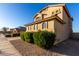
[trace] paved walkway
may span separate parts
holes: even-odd
[[[9,41],[9,40],[5,38],[1,33],[0,36],[0,56],[21,56],[21,55],[14,47]]]

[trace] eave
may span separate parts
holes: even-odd
[[[71,18],[70,14],[65,4],[57,4],[55,5],[49,5],[40,10],[39,13],[35,14],[34,17],[34,18],[40,13],[46,9],[50,7],[60,7],[60,6],[64,8],[62,9],[66,11],[64,12],[66,12],[67,16]]]
[[[66,24],[65,23],[61,18],[56,15],[52,16],[51,16],[40,21],[36,21],[28,24],[23,25],[26,26],[28,26],[40,23],[47,21],[56,20],[62,24]]]

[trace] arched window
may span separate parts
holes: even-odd
[[[47,28],[47,22],[43,22],[42,25],[42,29]]]
[[[41,21],[42,19],[42,17],[38,17],[37,16],[36,21]]]
[[[29,26],[28,25],[27,30],[29,30]]]
[[[34,30],[38,30],[38,25],[36,23],[34,26]]]
[[[29,30],[29,26],[27,26],[26,29],[27,32]]]
[[[46,14],[42,14],[42,19],[47,18],[48,15]]]

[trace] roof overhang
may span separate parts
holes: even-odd
[[[36,21],[28,24],[23,25],[26,26],[28,26],[36,24],[43,22],[52,20],[56,20],[62,24],[66,24],[65,23],[61,18],[56,15],[52,16],[51,16],[40,21]]]
[[[40,13],[44,10],[50,7],[59,7],[57,6],[61,7],[60,6],[64,8],[62,9],[66,11],[64,12],[66,12],[67,16],[71,18],[70,14],[66,6],[66,4],[57,4],[53,5],[49,5],[40,10],[39,13],[35,14],[34,17],[34,18]]]

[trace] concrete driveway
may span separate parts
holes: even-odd
[[[21,56],[21,55],[14,47],[9,41],[6,37],[5,38],[3,34],[0,34],[0,56]]]

